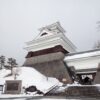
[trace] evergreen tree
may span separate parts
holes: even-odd
[[[3,56],[0,56],[0,66],[1,64],[0,69],[2,69],[4,67],[5,63],[5,56],[1,55]]]
[[[8,58],[8,64],[10,65],[11,73],[12,75],[13,72],[12,71],[13,67],[16,67],[17,63],[16,64],[16,59],[12,58]]]

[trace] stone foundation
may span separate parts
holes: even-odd
[[[72,86],[67,88],[63,91],[59,91],[61,92],[57,91],[57,89],[54,89],[46,94],[46,96],[62,96],[75,97],[100,97],[100,90],[99,92],[100,87],[92,86]],[[99,89],[98,90],[98,88],[99,88]]]
[[[59,79],[59,81],[63,82],[63,80],[65,84],[68,83],[72,83],[72,80],[71,75],[66,64],[65,64],[63,60],[65,56],[65,54],[61,52],[54,52],[56,53],[51,53],[37,56],[26,58],[26,60],[24,64],[24,66],[27,66],[35,68],[36,70],[48,77],[54,77],[58,79]],[[34,55],[36,55],[35,53]]]
[[[64,83],[72,83],[72,79],[71,76],[70,76],[68,71],[65,65],[64,66],[64,62],[61,60],[55,60],[57,61],[52,61],[48,62],[40,63],[32,65],[30,65],[41,73],[48,77],[54,77],[58,79],[62,82],[63,80],[67,81]]]
[[[93,83],[96,84],[100,84],[100,65],[99,63],[97,70],[95,78]]]

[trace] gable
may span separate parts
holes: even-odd
[[[56,23],[43,27],[39,29],[40,33],[37,37],[37,38],[46,36],[51,35],[59,34],[60,33],[64,33],[65,31],[61,26],[59,22],[56,22]]]

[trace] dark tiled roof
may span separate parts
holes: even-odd
[[[26,57],[26,58],[30,58],[31,57],[43,55],[52,53],[61,52],[65,54],[69,52],[65,50],[61,45],[58,45],[54,47],[41,50],[32,52],[33,51],[29,52],[28,53]]]
[[[76,73],[80,73],[83,72],[81,73],[88,72],[90,71],[91,73],[92,71],[96,72],[97,70],[97,68],[92,68],[90,69],[84,69],[76,70]]]

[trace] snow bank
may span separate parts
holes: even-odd
[[[10,74],[12,72],[9,70],[3,69],[1,70],[0,71],[0,85],[3,85],[5,81],[5,79],[4,79],[6,75]]]
[[[22,80],[22,85],[26,87],[28,87],[32,85],[36,86],[37,88],[38,89],[44,92],[53,86],[59,84],[59,81],[57,79],[53,78],[48,78],[43,75],[33,68],[29,67],[21,67],[21,73],[20,74],[17,78],[17,80]]]
[[[25,67],[20,67],[20,71],[19,69],[20,72],[17,72],[20,74],[16,76],[16,80],[22,80],[22,87],[26,87],[26,88],[33,85],[34,86],[36,86],[38,90],[39,90],[45,93],[46,92],[52,88],[53,87],[59,84],[60,82],[55,78],[48,77],[47,79],[47,77],[43,75],[39,72],[33,68],[31,67],[23,66]],[[4,69],[0,71],[0,81],[3,85],[4,81],[9,80],[14,80],[14,75],[6,77],[5,76],[9,74],[10,74],[11,71],[10,70],[6,70]],[[2,80],[2,82],[1,81]]]

